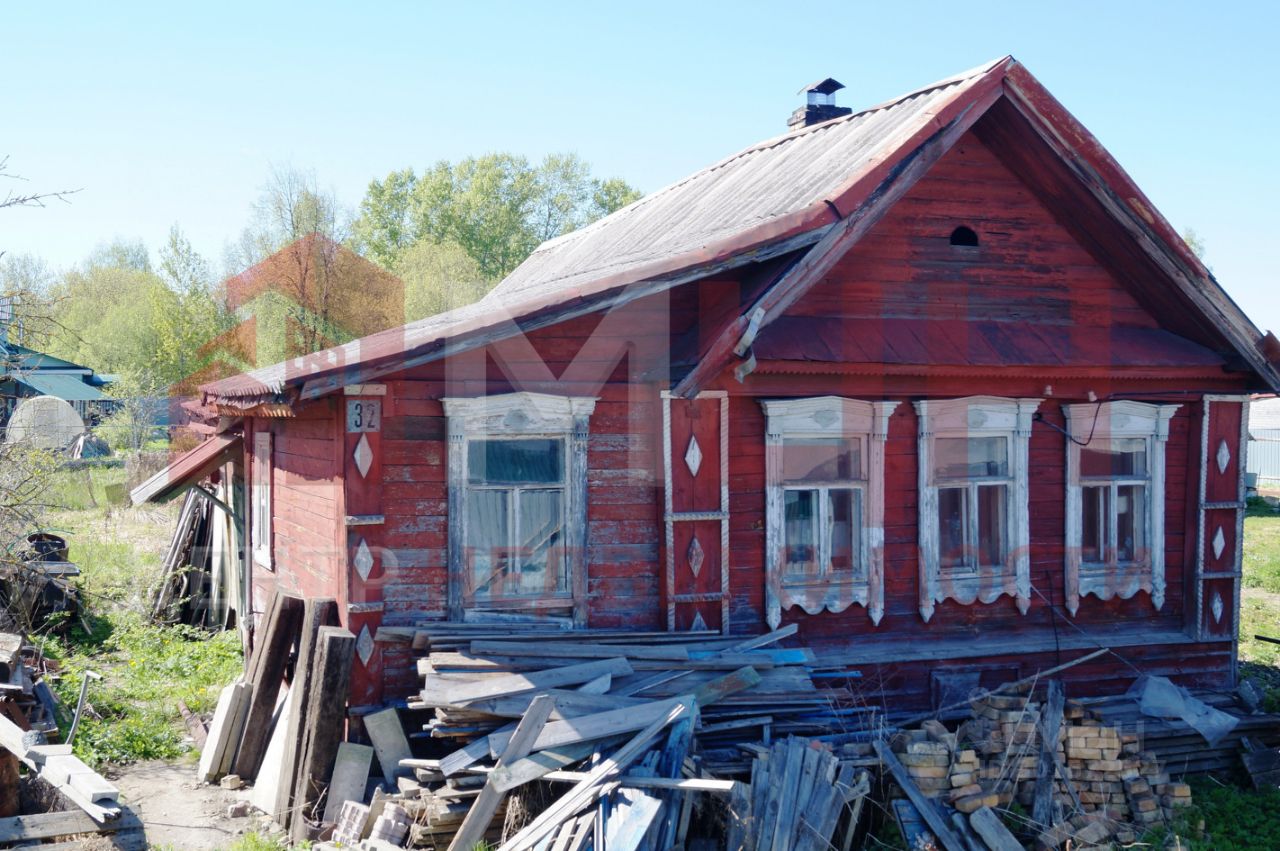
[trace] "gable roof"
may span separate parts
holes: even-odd
[[[1268,386],[1280,389],[1280,372],[1259,350],[1261,335],[1105,149],[1012,57],[1005,57],[863,111],[793,131],[749,147],[581,229],[545,243],[480,302],[354,342],[205,386],[210,401],[238,406],[316,396],[520,332],[626,301],[719,271],[801,249],[807,252],[749,308],[729,322],[676,392],[691,394],[740,355],[757,331],[775,320],[846,253],[948,148],[999,102],[1007,102],[1037,133],[1037,142],[1111,219],[1132,253],[1141,254],[1190,312],[1196,313]]]

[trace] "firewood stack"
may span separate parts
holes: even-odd
[[[1075,847],[1136,840],[1142,832],[1192,803],[1189,785],[1173,782],[1152,754],[1142,751],[1138,735],[1102,723],[1081,705],[1066,702],[1054,742],[1052,761],[1041,760],[1042,704],[1023,695],[988,694],[971,702],[972,716],[952,732],[937,721],[926,721],[917,728],[900,731],[888,743],[913,786],[926,798],[964,815],[984,809],[1010,808],[1015,801],[1028,813],[1036,806],[1037,785],[1052,790],[1052,824],[1035,831],[1037,847],[1058,848],[1070,840]],[[1044,765],[1050,765],[1054,778],[1044,776]]]

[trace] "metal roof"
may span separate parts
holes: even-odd
[[[23,373],[9,376],[14,380],[30,388],[39,394],[52,396],[68,401],[103,401],[109,398],[95,386],[85,382],[80,375],[66,374],[53,374],[46,372]]]

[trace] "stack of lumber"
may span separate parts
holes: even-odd
[[[528,675],[536,686],[550,688],[568,716],[627,709],[686,694],[733,671],[750,668],[757,683],[702,707],[698,740],[705,767],[718,775],[749,772],[751,758],[738,746],[788,736],[862,736],[876,725],[875,712],[857,704],[848,688],[819,688],[812,679],[814,656],[808,648],[779,648],[776,642],[795,633],[792,627],[752,639],[726,638],[716,633],[642,633],[600,630],[515,632],[482,625],[443,624],[415,630],[409,640],[428,653],[417,664],[425,686],[411,708],[434,709],[434,717],[423,732],[432,738],[469,744],[494,732],[521,714],[527,703],[503,691],[505,678]],[[586,666],[592,677],[571,683],[548,681],[539,673],[547,669]],[[498,683],[490,693],[486,683]],[[564,693],[577,688],[578,696]]]
[[[38,662],[36,649],[26,642],[21,634],[0,632],[0,700],[4,701],[6,715],[16,721],[15,711],[23,719],[24,729],[36,730],[51,738],[58,736],[56,716],[56,700],[42,673],[44,665]]]
[[[837,758],[826,744],[794,737],[778,743],[754,760],[750,785],[742,797],[731,802],[728,848],[749,851],[776,849],[783,851],[824,851],[829,848],[851,849],[863,802],[870,789],[868,772],[849,761]]]

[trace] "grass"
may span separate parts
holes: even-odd
[[[68,537],[70,559],[80,567],[83,616],[62,633],[33,637],[61,670],[52,684],[67,713],[60,726],[67,731],[85,670],[103,675],[101,682],[91,682],[88,699],[98,716],[83,719],[74,744],[75,753],[91,765],[119,764],[148,759],[177,759],[185,753],[184,730],[176,705],[182,699],[194,713],[210,712],[222,687],[234,679],[243,663],[236,633],[213,634],[181,626],[160,626],[147,622],[148,603],[172,530],[175,507],[132,508],[110,498],[124,490],[125,472],[121,466],[94,466],[59,471],[50,490],[51,499],[61,507],[50,516],[50,526]]]

